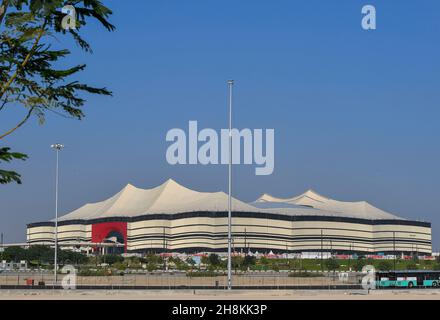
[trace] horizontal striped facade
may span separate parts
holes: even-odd
[[[331,216],[295,216],[261,213],[235,212],[233,216],[232,225],[233,245],[236,250],[247,248],[253,251],[293,252],[316,251],[351,252],[367,253],[416,252],[423,254],[431,254],[431,224],[426,222],[403,220],[376,220]],[[192,212],[173,214],[155,214],[126,218],[103,218],[92,220],[82,220],[60,221],[58,229],[58,242],[92,242],[92,225],[105,222],[127,222],[127,232],[126,247],[128,252],[167,251],[227,251],[227,212]],[[53,243],[54,237],[54,222],[49,222],[29,224],[27,230],[27,240],[29,244]]]

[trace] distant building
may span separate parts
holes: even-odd
[[[326,198],[310,190],[298,196],[286,199],[276,198],[265,194],[253,203],[246,203],[233,198],[233,245],[235,251],[267,253],[271,251],[275,253],[286,252],[295,253],[308,252],[315,256],[317,252],[373,254],[412,254],[431,255],[431,224],[427,222],[406,220],[379,209],[366,202],[344,202]],[[116,194],[108,199],[100,202],[87,204],[59,218],[58,237],[60,244],[80,242],[91,243],[111,242],[123,244],[123,250],[127,252],[225,252],[227,248],[227,194],[220,192],[198,192],[180,185],[171,179],[159,186],[151,189],[140,189],[129,184]],[[54,244],[54,221],[28,223],[27,230],[27,244]]]

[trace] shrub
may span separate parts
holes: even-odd
[[[303,272],[292,272],[287,275],[290,277],[321,277],[324,275],[321,273]]]
[[[225,274],[226,273],[222,273],[210,271],[204,271],[202,272],[187,272],[187,274],[185,274],[189,277],[209,277],[224,276]]]
[[[216,266],[220,265],[221,261],[218,255],[214,253],[208,256],[208,263],[212,265],[212,266]]]
[[[333,271],[339,268],[339,264],[336,259],[332,258],[325,260],[325,265],[328,270]]]
[[[110,255],[106,255],[101,258],[102,261],[109,264],[110,265],[112,265],[116,263],[121,263],[125,260],[124,259],[122,256],[114,254],[108,254]]]
[[[381,271],[389,271],[393,269],[393,262],[388,260],[381,260],[377,265],[377,269]]]
[[[150,254],[146,256],[146,259],[147,263],[162,264],[163,264],[163,258],[160,256],[154,254]]]
[[[126,269],[128,267],[122,262],[114,262],[112,266],[116,269],[122,271]]]
[[[157,269],[157,265],[154,263],[150,263],[152,262],[148,263],[146,267],[149,272],[151,272]]]
[[[254,266],[256,263],[256,257],[247,255],[244,258],[243,265],[247,267],[252,266]]]
[[[440,264],[439,263],[436,263],[432,264],[432,270],[440,270]]]
[[[239,256],[233,256],[231,260],[231,262],[232,268],[236,269],[241,267],[243,265],[244,259],[243,257]]]
[[[413,262],[409,262],[406,267],[408,271],[409,270],[417,270],[418,268],[417,264],[416,263],[412,261]]]
[[[355,271],[359,271],[358,272],[362,271],[362,269],[366,264],[367,266],[367,262],[366,261],[362,259],[358,259],[354,264],[354,267]]]
[[[108,275],[108,274],[107,270],[102,269],[96,270],[87,269],[83,269],[79,271],[78,275],[81,276],[104,276]]]

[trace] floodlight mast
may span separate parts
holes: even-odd
[[[232,199],[231,195],[232,191],[232,91],[234,80],[228,80],[229,96],[229,152],[228,175],[228,266],[227,264],[228,270],[228,285],[227,287],[230,291],[232,287],[232,281],[231,248],[232,237],[231,236],[231,224],[232,216],[231,211],[232,203]]]
[[[64,147],[64,145],[58,143],[50,145],[52,146],[50,147],[56,151],[56,168],[55,189],[55,222],[54,243],[55,250],[54,255],[54,289],[57,283],[57,273],[58,265],[57,260],[58,238],[58,196],[59,174],[59,153]]]

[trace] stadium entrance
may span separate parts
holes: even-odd
[[[96,223],[92,225],[92,243],[104,243],[123,244],[123,247],[115,246],[109,246],[104,250],[108,253],[121,253],[126,252],[127,246],[127,222],[102,222],[100,223]]]
[[[123,244],[125,245],[124,237],[120,232],[116,231],[111,231],[104,240],[103,242],[106,243],[119,244]],[[109,254],[120,254],[124,253],[124,247],[116,246],[111,246],[106,248],[106,253]]]

